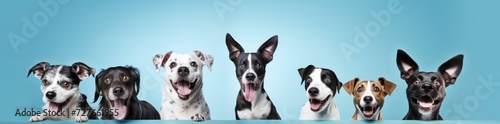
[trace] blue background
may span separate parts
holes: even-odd
[[[299,117],[301,107],[306,101],[305,87],[301,85],[297,69],[312,64],[334,70],[340,80],[344,83],[356,77],[366,80],[373,80],[382,76],[398,85],[392,95],[387,97],[382,112],[385,119],[392,120],[401,120],[408,110],[405,92],[406,84],[399,77],[399,72],[395,62],[397,49],[403,49],[419,64],[422,71],[435,71],[437,67],[450,58],[460,53],[465,55],[463,70],[457,80],[456,84],[447,88],[447,96],[441,108],[441,115],[447,120],[484,120],[497,119],[500,83],[499,62],[498,42],[500,31],[499,1],[494,0],[472,1],[423,1],[401,0],[399,6],[402,10],[396,14],[391,14],[391,19],[386,26],[381,26],[371,12],[387,11],[389,1],[363,1],[359,0],[343,1],[287,1],[283,0],[263,1],[243,0],[231,3],[225,0],[187,1],[174,0],[136,1],[70,1],[60,5],[54,16],[35,18],[39,21],[45,19],[46,23],[36,27],[38,31],[32,37],[28,38],[22,34],[23,18],[33,22],[33,15],[47,13],[36,1],[28,0],[0,0],[0,45],[3,82],[0,91],[3,101],[0,107],[0,121],[15,120],[27,121],[29,117],[14,116],[16,109],[31,108],[40,109],[43,105],[40,81],[33,77],[26,78],[26,74],[32,66],[41,61],[47,61],[53,64],[64,64],[69,65],[77,61],[81,61],[99,70],[113,66],[130,65],[140,68],[142,85],[139,99],[147,100],[159,110],[161,103],[163,79],[163,69],[156,75],[151,58],[156,54],[163,54],[169,51],[184,53],[200,50],[213,55],[215,60],[212,72],[204,68],[204,94],[211,110],[212,120],[234,120],[234,111],[235,101],[239,87],[234,72],[234,66],[229,59],[225,41],[225,34],[229,33],[248,51],[256,51],[261,44],[273,35],[279,35],[279,43],[272,62],[268,65],[265,86],[282,119],[295,120]],[[341,115],[341,120],[349,120],[355,110],[350,96],[342,89],[335,99]],[[381,27],[368,29],[379,33],[371,37],[370,41],[360,46],[355,44],[356,27],[365,32],[365,25],[375,23]],[[94,78],[90,77],[80,84],[81,92],[89,96],[88,101],[93,100],[94,88]],[[28,40],[14,47],[8,37],[9,32],[25,38]],[[341,44],[348,44],[359,51],[350,55],[343,54]],[[227,11],[217,12],[217,6],[224,6]],[[461,112],[457,112],[454,106],[464,106]],[[93,108],[97,108],[97,103],[90,103]],[[488,81],[490,85],[485,85],[482,80]]]

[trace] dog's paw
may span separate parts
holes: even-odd
[[[191,120],[195,121],[196,122],[200,122],[205,120],[205,117],[203,115],[199,114],[195,114],[194,116],[191,116]]]
[[[44,120],[44,117],[42,116],[33,116],[28,120],[31,122],[38,122]]]
[[[88,119],[88,117],[86,116],[76,116],[75,119],[76,122],[86,122]]]

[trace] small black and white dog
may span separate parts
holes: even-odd
[[[267,94],[264,88],[264,84],[265,70],[267,64],[273,59],[273,55],[277,47],[278,43],[278,36],[273,36],[263,44],[260,47],[256,53],[246,53],[240,44],[234,40],[230,34],[226,34],[226,45],[229,51],[229,58],[234,64],[236,68],[236,76],[239,82],[241,89],[238,94],[236,102],[235,113],[237,120],[244,119],[281,119],[274,105]]]
[[[406,90],[407,98],[409,106],[409,110],[407,114],[402,120],[443,120],[439,113],[440,108],[443,101],[446,95],[445,88],[449,86],[454,84],[462,69],[464,55],[460,54],[452,58],[440,65],[436,72],[429,72],[419,71],[419,66],[407,53],[402,50],[398,50],[396,62],[401,75],[400,75],[403,80],[405,80],[408,86]]]
[[[44,113],[38,115],[32,116],[28,121],[33,122],[41,121],[47,119],[59,120],[68,119],[74,119],[78,122],[84,122],[90,119],[97,119],[97,117],[93,110],[87,102],[85,95],[79,92],[79,85],[82,80],[86,79],[89,75],[94,75],[95,71],[94,69],[81,62],[76,62],[70,66],[62,65],[51,65],[47,62],[40,62],[32,67],[29,71],[27,76],[34,72],[35,77],[42,81],[41,88],[42,93],[43,91],[43,96],[42,100],[45,102],[45,106],[43,106]],[[73,112],[80,112],[76,114],[69,114]]]
[[[301,84],[305,82],[305,86],[306,94],[308,97],[308,102],[306,102],[302,108],[300,116],[300,120],[339,120],[340,118],[339,111],[335,102],[333,99],[337,91],[338,93],[341,88],[342,84],[338,79],[336,75],[332,70],[324,68],[318,68],[312,65],[309,65],[305,68],[299,68],[298,71],[302,79]]]
[[[135,67],[129,66],[118,66],[114,67],[111,67],[105,70],[103,70],[97,75],[95,79],[96,87],[96,91],[94,97],[94,104],[100,96],[103,96],[99,104],[102,115],[102,119],[109,120],[135,120],[160,119],[160,116],[157,110],[149,103],[145,101],[142,101],[137,98],[140,88],[140,75],[139,71]]]

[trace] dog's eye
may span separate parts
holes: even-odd
[[[173,62],[170,64],[170,68],[174,68],[177,64],[174,62]]]
[[[380,90],[379,87],[374,87],[374,91],[377,92],[381,91]]]
[[[124,81],[128,81],[129,80],[129,76],[123,76],[122,79]]]
[[[196,62],[192,62],[189,64],[193,67],[197,67],[197,66]]]
[[[104,81],[104,83],[109,84],[111,80],[110,78],[106,78]]]
[[[323,81],[327,83],[331,82],[332,81],[328,78],[327,78]]]
[[[361,93],[363,91],[363,87],[358,87],[357,90],[358,93]]]
[[[413,83],[416,85],[420,83],[421,82],[417,80]]]
[[[45,78],[42,82],[43,86],[48,86],[48,82]]]
[[[434,81],[434,82],[436,86],[437,87],[441,86],[440,82],[437,80]]]
[[[306,82],[309,82],[307,83],[312,82],[312,80],[309,76],[306,80]]]
[[[70,83],[66,81],[64,81],[63,84],[64,87],[69,87],[70,85]]]
[[[262,64],[258,63],[257,62],[256,67],[260,69],[261,67],[262,69]]]
[[[245,65],[240,65],[239,67],[240,69],[244,69],[245,67]]]

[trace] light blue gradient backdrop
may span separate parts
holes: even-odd
[[[204,94],[211,110],[212,120],[233,120],[235,101],[239,86],[236,79],[233,65],[229,59],[225,43],[225,34],[230,33],[248,51],[254,51],[266,40],[273,35],[279,35],[279,43],[273,60],[267,67],[265,87],[283,119],[294,120],[299,117],[301,107],[306,101],[305,88],[301,85],[297,69],[312,64],[334,70],[341,81],[346,82],[356,77],[373,80],[380,76],[384,76],[398,85],[393,94],[387,97],[382,112],[386,120],[401,120],[408,110],[405,92],[406,84],[399,77],[399,73],[395,61],[397,49],[403,49],[413,57],[423,71],[435,71],[440,64],[460,53],[465,55],[464,66],[456,84],[447,88],[447,96],[440,111],[444,119],[497,119],[499,86],[486,88],[480,83],[482,79],[492,75],[493,84],[500,85],[498,41],[500,30],[499,1],[492,0],[474,1],[422,1],[400,0],[400,6],[403,10],[398,14],[393,14],[389,25],[380,28],[380,33],[371,38],[371,42],[357,53],[352,54],[348,62],[340,48],[342,42],[354,45],[355,27],[359,27],[363,30],[366,23],[376,20],[369,11],[377,12],[387,9],[387,1],[325,1],[287,1],[283,0],[263,1],[245,0],[234,6],[223,0],[190,1],[171,0],[165,1],[69,1],[66,5],[61,5],[56,16],[50,17],[46,25],[38,28],[36,35],[18,47],[19,51],[15,52],[6,34],[10,32],[22,35],[21,29],[24,24],[21,20],[24,16],[30,20],[36,12],[43,11],[35,0],[0,0],[0,48],[3,68],[1,76],[3,82],[0,91],[3,100],[0,110],[0,120],[28,120],[30,117],[14,117],[16,109],[29,108],[39,109],[43,105],[40,81],[33,77],[26,78],[27,71],[35,64],[41,61],[47,61],[53,64],[71,64],[76,61],[81,61],[99,70],[108,67],[122,65],[131,65],[140,69],[142,86],[139,98],[151,102],[159,111],[162,96],[163,70],[156,74],[152,62],[152,57],[156,54],[163,54],[169,51],[184,53],[199,50],[214,56],[215,60],[212,72],[204,68]],[[339,108],[342,120],[349,120],[354,111],[351,97],[343,90],[334,98]],[[81,83],[81,92],[87,94],[89,102],[93,100],[94,86],[94,78],[90,77]],[[219,17],[213,4],[218,1],[225,4],[232,9],[224,13]],[[473,107],[464,107],[461,114],[456,113],[453,106],[465,104],[478,105]],[[481,94],[490,93],[487,97],[479,99],[475,94],[478,87]],[[91,103],[92,107],[97,108],[97,103]]]

